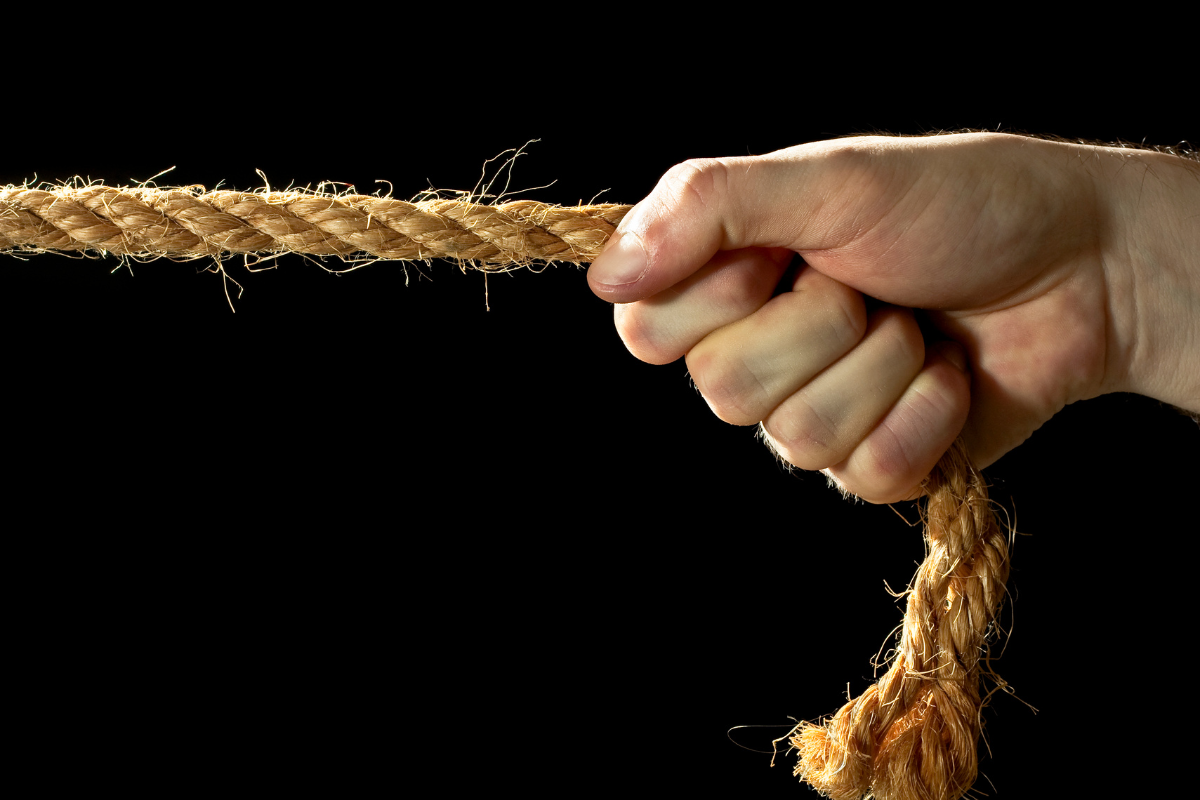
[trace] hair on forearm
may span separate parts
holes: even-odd
[[[1184,140],[1168,146],[1126,141],[1121,139],[1110,142],[1086,138],[1069,138],[1054,134],[1032,133],[1024,130],[1008,129],[998,126],[994,129],[983,129],[966,127],[952,130],[931,130],[917,134],[895,133],[883,130],[871,130],[842,135],[833,138],[852,138],[862,136],[882,136],[900,138],[921,138],[970,133],[1001,133],[1069,144],[1075,144],[1098,147],[1148,151],[1174,156],[1192,163],[1185,165],[1200,173],[1200,153],[1188,141]]]

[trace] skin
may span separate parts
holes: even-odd
[[[977,465],[984,468],[1021,443],[1065,405],[1110,392],[1136,392],[1200,413],[1200,167],[1184,158],[1144,151],[1062,143],[1005,134],[981,133],[915,138],[863,137],[811,143],[760,156],[687,161],[671,169],[623,221],[587,274],[593,293],[615,304],[615,326],[633,356],[656,365],[684,358],[695,385],[718,418],[737,425],[760,425],[771,448],[798,468],[823,471],[845,490],[877,504],[915,497],[926,474],[960,434]]]

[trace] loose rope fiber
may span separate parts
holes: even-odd
[[[297,191],[204,191],[200,188],[119,188],[93,185],[77,187],[0,188],[0,252],[27,254],[53,251],[147,258],[189,258],[295,253],[356,259],[453,259],[483,270],[506,270],[540,261],[592,262],[630,206],[612,204],[563,207],[525,200],[492,205],[464,200],[401,201],[389,197]],[[926,480],[925,531],[927,555],[910,586],[902,635],[889,669],[880,681],[820,724],[802,723],[785,737],[800,755],[795,774],[834,800],[855,800],[871,794],[879,800],[958,800],[971,788],[977,776],[977,748],[982,726],[981,672],[988,671],[988,637],[994,631],[1008,573],[1008,540],[993,512],[983,481],[960,440],[946,453]]]

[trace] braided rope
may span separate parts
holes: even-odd
[[[393,260],[455,259],[485,270],[504,270],[541,260],[590,263],[631,206],[612,204],[564,207],[526,200],[490,205],[461,200],[402,201],[387,197],[285,191],[245,192],[183,188],[118,188],[94,185],[48,189],[10,186],[0,189],[0,253],[103,252],[146,258],[221,258],[231,255],[297,253],[353,259],[368,257]],[[787,737],[800,756],[794,773],[834,800],[856,800],[870,794],[879,800],[957,800],[970,789],[977,775],[977,744],[981,729],[980,665],[1003,597],[1008,570],[1008,542],[989,504],[985,485],[959,440],[944,456],[926,481],[925,535],[928,553],[912,584],[897,654],[884,678],[821,724],[801,723]]]
[[[366,256],[390,260],[452,259],[474,262],[483,270],[503,270],[538,260],[588,263],[594,259],[630,206],[611,204],[566,207],[525,200],[489,205],[462,200],[437,199],[412,202],[377,196],[316,194],[297,191],[238,192],[226,190],[204,191],[200,188],[122,188],[94,185],[82,187],[31,188],[10,186],[0,189],[0,252],[97,251],[147,258],[165,257],[188,258],[257,253],[299,253],[347,259]]]

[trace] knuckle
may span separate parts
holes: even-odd
[[[707,208],[713,205],[727,185],[727,177],[724,164],[720,159],[710,158],[695,158],[676,164],[665,173],[661,181],[670,194],[679,198],[683,202],[696,202]]]
[[[760,384],[743,360],[734,356],[723,355],[697,347],[687,354],[686,361],[689,373],[698,390],[718,418],[733,425],[751,425],[759,422],[762,416],[754,410],[759,407],[758,398],[762,393]]]
[[[884,503],[907,498],[928,473],[962,427],[969,407],[965,377],[946,369],[946,379],[930,375],[917,380],[918,384],[880,424],[854,454],[855,473],[864,486],[863,497],[871,502]]]
[[[824,161],[827,169],[846,180],[861,180],[865,178],[882,178],[881,169],[888,160],[895,143],[894,137],[868,136],[858,136],[839,140],[826,151]]]
[[[830,310],[835,313],[835,323],[848,344],[852,346],[860,341],[866,333],[868,322],[865,301],[861,293],[839,283],[833,283],[829,290],[831,295],[829,306]]]
[[[794,302],[808,314],[818,314],[819,333],[827,342],[827,346],[831,352],[845,353],[855,346],[865,335],[868,325],[865,303],[861,293],[833,281],[828,281],[816,290],[820,293],[815,304],[810,297],[797,297]]]
[[[927,372],[918,382],[918,388],[910,399],[909,410],[913,417],[919,420],[927,436],[954,437],[965,422],[970,405],[970,380],[964,373],[946,367]]]
[[[699,216],[720,218],[722,199],[729,194],[729,166],[726,159],[714,158],[695,158],[676,164],[666,171],[660,180],[654,194],[658,196],[660,216],[667,215]]]
[[[677,360],[683,353],[671,340],[661,324],[642,302],[614,306],[614,321],[618,334],[630,353],[643,362],[656,365],[665,365]]]
[[[856,136],[842,139],[831,145],[827,153],[827,162],[838,168],[847,169],[861,168],[868,165],[877,158],[879,141],[880,137],[870,136]]]
[[[890,337],[891,350],[895,359],[912,375],[916,375],[925,361],[925,349],[924,338],[919,325],[911,312],[897,308],[890,308],[880,313],[885,315],[880,327],[885,329]]]
[[[802,391],[789,399],[786,409],[774,414],[764,423],[764,427],[771,436],[780,455],[795,467],[807,470],[820,470],[837,463],[844,458],[840,445],[836,422],[822,415],[805,399]]]
[[[904,435],[899,435],[885,425],[866,441],[857,455],[861,460],[856,469],[860,491],[855,492],[869,502],[884,503],[904,498],[922,476],[914,476],[914,463],[910,454],[911,444]]]
[[[745,315],[752,313],[763,305],[770,296],[778,282],[776,276],[768,270],[761,269],[758,263],[744,262],[731,269],[727,268],[721,269],[712,275],[707,288],[710,293],[709,304],[724,308],[737,309]]]

